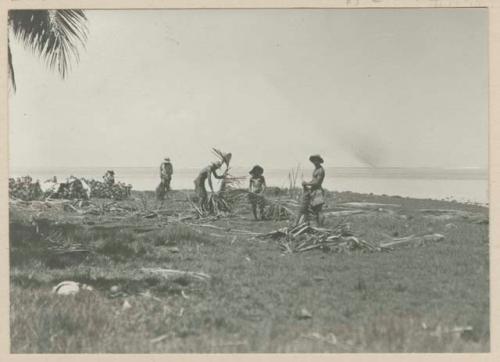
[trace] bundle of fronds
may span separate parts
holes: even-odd
[[[215,217],[226,216],[232,213],[233,209],[232,205],[226,200],[222,193],[211,193],[203,205],[198,205],[193,202],[189,196],[187,196],[187,200],[190,204],[195,214],[199,218],[203,218],[215,216]]]
[[[20,199],[26,201],[38,200],[43,198],[43,192],[40,185],[39,181],[34,182],[30,176],[25,176],[17,179],[9,178],[9,195],[11,198]]]
[[[266,200],[266,205],[264,209],[264,218],[268,220],[278,221],[282,220],[286,220],[290,219],[294,215],[290,208],[286,206],[282,200],[278,199],[278,200],[270,202]]]
[[[255,195],[254,193],[253,197],[257,197],[259,200],[259,202],[264,204],[263,219],[275,221],[288,220],[294,217],[294,212],[293,212],[290,204],[296,203],[294,200],[287,199],[283,199],[279,198],[275,200],[270,200],[262,195]]]
[[[204,218],[214,216],[216,217],[228,215],[232,212],[232,207],[224,198],[220,193],[211,193],[202,205],[198,205],[192,201],[188,194],[186,196],[187,200],[191,206],[197,218]]]
[[[316,228],[311,226],[306,223],[303,223],[298,225],[290,227],[286,227],[269,233],[259,235],[260,238],[268,238],[276,240],[281,250],[288,253],[295,253],[308,251],[316,249],[338,253],[356,250],[369,251],[382,251],[387,248],[378,244],[360,239],[354,236],[350,230],[349,224],[341,224],[333,229]]]
[[[274,221],[287,220],[294,217],[294,213],[291,208],[291,204],[295,203],[295,200],[285,199],[270,200],[264,196],[265,195],[252,193],[247,190],[237,189],[239,190],[235,190],[235,194],[234,199],[241,200],[244,195],[246,200],[254,198],[260,204],[264,204],[263,217],[266,220],[270,220]]]
[[[220,188],[218,193],[231,207],[241,200],[242,194],[244,194],[245,190],[242,190],[241,186],[242,182],[247,178],[245,177],[238,177],[231,175],[228,171],[229,167],[224,174],[224,177],[221,182]]]
[[[220,193],[213,193],[209,195],[204,211],[211,215],[226,215],[232,212],[232,208],[230,205]]]
[[[69,181],[64,183],[60,183],[58,190],[50,195],[51,198],[56,199],[66,199],[70,200],[79,199],[89,199],[89,193],[85,188],[81,180],[77,178],[73,178]]]
[[[118,200],[124,200],[130,198],[132,186],[121,182],[117,182],[111,185],[100,181],[94,180],[87,180],[91,190],[91,198],[98,198]]]

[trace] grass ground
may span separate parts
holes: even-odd
[[[488,225],[463,218],[444,219],[424,217],[417,209],[429,208],[461,210],[486,215],[488,210],[482,207],[451,202],[346,193],[328,193],[329,207],[346,202],[363,201],[401,204],[397,213],[376,212],[350,216],[349,221],[355,234],[368,240],[379,241],[387,235],[398,236],[435,232],[445,235],[444,241],[417,247],[411,246],[397,248],[390,252],[333,254],[316,250],[298,254],[282,254],[275,242],[258,240],[174,221],[178,214],[186,213],[189,207],[181,193],[174,193],[172,200],[160,207],[166,212],[155,218],[112,216],[105,214],[81,217],[70,211],[56,210],[35,210],[11,206],[10,254],[11,258],[11,349],[13,353],[35,353],[253,352],[489,352],[489,282]],[[286,225],[286,221],[252,221],[247,205],[242,205],[235,217],[216,220],[211,223],[222,227],[264,232]],[[78,243],[92,253],[82,261],[54,261],[47,249],[47,239],[39,235],[43,230],[44,235],[57,234],[60,242],[68,244]],[[203,272],[212,276],[208,282],[183,277],[166,280],[143,271],[143,267],[158,267]],[[73,296],[60,296],[51,292],[52,287],[64,279],[90,284],[95,291],[83,291]],[[122,206],[138,210],[157,209],[152,193],[135,193],[133,201],[121,202]],[[47,221],[37,234],[29,221],[32,215]],[[335,226],[341,219],[329,216],[325,226]],[[453,327],[472,327],[464,331],[452,332]],[[300,311],[305,308],[312,315],[307,318]],[[121,222],[122,227],[110,227]]]

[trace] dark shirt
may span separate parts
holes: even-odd
[[[169,162],[163,162],[160,167],[160,175],[163,176],[169,176],[173,174],[173,168],[171,163]]]
[[[249,189],[250,192],[255,193],[261,193],[264,189],[266,185],[264,176],[260,175],[262,176],[252,176],[250,180]]]

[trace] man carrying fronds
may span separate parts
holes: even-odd
[[[198,203],[202,212],[209,211],[208,202],[208,195],[205,184],[208,179],[209,187],[212,193],[214,192],[212,180],[212,175],[217,179],[223,179],[226,174],[218,175],[216,171],[221,168],[224,163],[228,168],[231,157],[231,153],[223,153],[217,150],[213,150],[220,158],[220,160],[212,163],[208,166],[202,169],[194,181],[195,191],[198,197]]]

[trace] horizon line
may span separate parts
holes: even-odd
[[[325,166],[326,169],[364,169],[369,170],[392,169],[420,170],[424,169],[435,170],[453,170],[488,171],[490,167],[471,166],[451,167],[429,166]],[[152,168],[159,167],[159,165],[133,166],[107,165],[98,165],[94,166],[84,165],[86,166],[62,165],[51,166],[45,165],[41,166],[39,165],[22,165],[18,166],[9,166],[9,170],[16,169],[32,168],[37,169],[45,168],[48,169],[56,169],[69,168],[78,169],[101,168]],[[267,167],[271,170],[287,170],[296,169],[297,166],[302,167],[302,164],[289,167]],[[187,166],[185,167],[178,167],[178,169],[198,169],[202,166]],[[246,166],[237,165],[230,168],[245,168]]]

